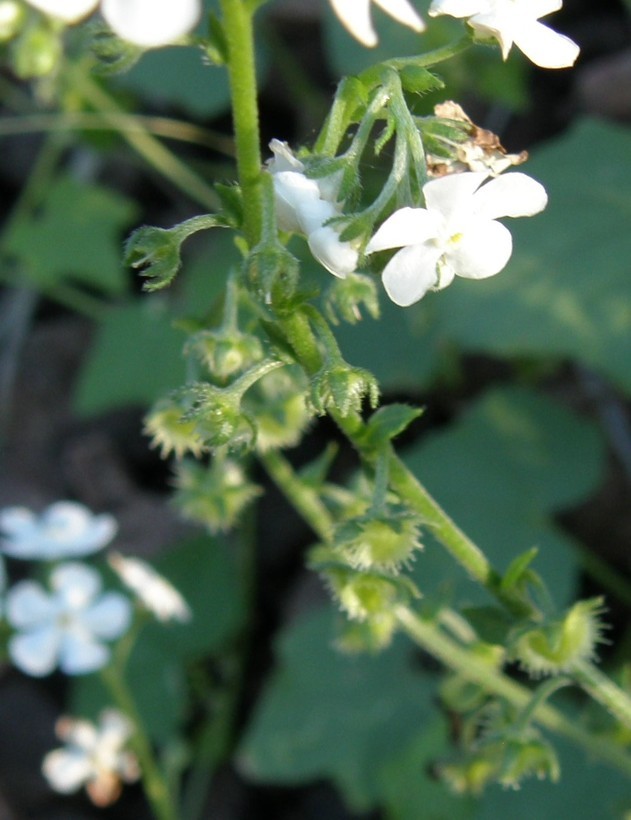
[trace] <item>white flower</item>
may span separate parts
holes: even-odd
[[[93,515],[84,505],[74,502],[63,501],[52,504],[39,517],[25,507],[10,507],[0,511],[0,548],[7,556],[28,560],[54,560],[89,555],[101,549],[111,541],[117,530],[116,520],[109,514]]]
[[[273,178],[278,224],[281,230],[300,233],[306,236],[311,251],[316,259],[328,270],[336,276],[343,278],[357,268],[358,252],[350,242],[340,240],[338,231],[334,226],[324,224],[332,218],[340,215],[341,211],[337,203],[339,175],[316,180],[308,178],[304,173],[304,165],[293,154],[286,143],[273,139],[269,145],[275,157],[268,162],[267,167]]]
[[[124,715],[112,708],[101,712],[99,727],[86,720],[63,717],[56,724],[56,734],[67,746],[52,751],[45,756],[42,766],[43,773],[51,787],[58,792],[65,794],[73,793],[84,785],[93,803],[100,807],[108,806],[118,798],[121,790],[121,781],[130,782],[137,780],[140,774],[137,760],[134,754],[124,748],[133,731],[133,726]]]
[[[366,47],[374,47],[378,41],[376,33],[372,24],[370,6],[371,0],[330,0],[333,10],[350,34]],[[424,31],[425,25],[422,19],[408,0],[374,0],[375,4],[400,23],[418,32]]]
[[[573,65],[579,55],[579,47],[569,38],[553,30],[539,22],[539,18],[559,10],[562,6],[562,0],[433,0],[429,12],[430,16],[448,15],[458,18],[468,18],[467,22],[482,39],[492,38],[497,39],[501,47],[503,59],[506,59],[513,43],[535,64],[543,68],[565,68]]]
[[[113,553],[107,558],[110,565],[119,576],[125,585],[134,592],[147,609],[151,611],[160,621],[176,620],[182,623],[189,622],[192,616],[190,609],[180,593],[164,578],[145,562],[135,558],[127,558],[117,553]]]
[[[160,47],[176,41],[191,31],[199,19],[202,9],[201,0],[102,0],[101,13],[108,24],[118,36],[144,48]]]
[[[109,661],[110,651],[102,642],[120,637],[127,629],[131,620],[131,604],[125,596],[115,592],[101,594],[101,578],[94,569],[79,563],[67,563],[57,567],[50,575],[50,594],[38,582],[27,580],[18,583],[8,591],[6,602],[6,618],[16,632],[9,640],[8,649],[13,663],[26,674],[39,677],[50,674],[58,665],[63,673],[70,675],[86,674],[104,666]]]
[[[539,183],[522,173],[512,173],[492,179],[484,184],[488,174],[477,171],[445,176],[428,182],[423,189],[427,208],[402,208],[390,216],[380,227],[367,245],[366,253],[401,247],[383,270],[383,284],[390,298],[399,306],[407,306],[421,299],[429,289],[442,289],[451,283],[456,275],[467,278],[478,279],[489,277],[501,271],[509,260],[512,250],[512,238],[508,229],[495,220],[499,217],[531,216],[543,210],[547,203],[547,193]]]
[[[67,23],[75,23],[95,10],[98,4],[98,0],[26,0],[29,4],[44,13],[62,20]]]

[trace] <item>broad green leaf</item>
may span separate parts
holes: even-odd
[[[527,356],[570,358],[597,369],[627,390],[631,389],[631,278],[628,271],[631,254],[631,131],[609,124],[585,121],[565,135],[537,151],[524,170],[544,184],[549,194],[549,205],[541,215],[530,219],[506,220],[514,239],[514,255],[505,271],[484,282],[458,280],[444,292],[430,296],[441,336],[469,350],[484,351],[503,356]]]
[[[408,644],[402,639],[377,656],[350,656],[341,654],[332,646],[333,626],[331,613],[327,611],[305,617],[287,629],[280,638],[277,649],[278,664],[262,696],[239,751],[239,767],[250,777],[261,782],[291,785],[323,778],[330,779],[339,787],[353,810],[365,810],[381,801],[380,771],[420,734],[425,733],[436,711],[432,698],[434,688],[430,678],[424,677],[412,668]]]
[[[98,329],[91,353],[79,376],[75,397],[76,411],[83,415],[91,415],[116,407],[134,404],[148,405],[167,391],[180,385],[186,376],[182,351],[184,337],[182,333],[172,328],[172,318],[167,302],[159,297],[144,296],[124,306],[110,309]]]
[[[422,409],[399,403],[395,403],[381,407],[371,415],[366,425],[363,435],[363,443],[376,449],[402,433],[413,421],[422,415]]]
[[[136,205],[123,196],[96,184],[87,185],[65,176],[60,176],[50,186],[43,201],[35,214],[18,222],[7,237],[6,251],[17,258],[22,271],[36,287],[54,295],[55,287],[72,281],[84,283],[94,289],[109,294],[122,294],[127,288],[128,277],[122,265],[122,237],[136,215]]]
[[[577,569],[572,553],[571,539],[554,527],[552,514],[579,502],[597,485],[603,469],[604,457],[603,443],[596,428],[553,401],[527,390],[514,388],[493,390],[475,404],[459,421],[411,449],[405,456],[407,462],[437,501],[486,554],[499,571],[505,571],[516,556],[535,546],[540,550],[531,567],[542,576],[558,606],[566,605],[573,596]],[[427,534],[425,552],[419,556],[415,566],[415,576],[422,593],[433,592],[437,584],[455,585],[468,603],[489,603],[463,573],[454,573],[454,560]]]

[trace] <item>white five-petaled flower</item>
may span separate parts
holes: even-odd
[[[350,34],[366,47],[373,47],[377,44],[378,39],[372,23],[370,5],[372,0],[330,0],[334,12]],[[374,3],[398,22],[418,32],[424,31],[425,25],[422,19],[408,0],[374,0]]]
[[[124,584],[135,593],[144,606],[150,611],[161,621],[173,620],[183,623],[190,621],[192,614],[185,600],[172,584],[159,574],[148,563],[136,558],[124,557],[118,553],[111,553],[108,558],[110,565],[119,576]]]
[[[511,173],[486,181],[489,175],[479,172],[467,172],[443,177],[428,182],[423,188],[426,208],[402,208],[391,215],[380,227],[367,245],[366,254],[387,249],[401,248],[387,264],[383,272],[383,284],[390,298],[399,306],[408,306],[422,298],[428,290],[442,289],[451,283],[456,275],[466,278],[481,279],[494,275],[504,268],[512,253],[512,237],[507,228],[495,220],[500,217],[532,216],[544,209],[547,203],[547,194],[541,184],[522,173]]]
[[[151,48],[163,46],[176,41],[191,31],[198,21],[202,11],[202,4],[201,0],[130,0],[100,0],[100,12],[109,26],[119,37],[143,48]],[[74,23],[94,12],[99,4],[99,0],[27,0],[32,6],[45,13],[69,23]]]
[[[126,632],[131,621],[131,603],[125,596],[116,592],[101,593],[101,577],[94,569],[79,563],[68,563],[57,566],[51,573],[49,581],[51,592],[47,592],[37,581],[28,580],[17,582],[6,595],[6,618],[15,631],[8,643],[9,654],[14,664],[24,673],[38,677],[50,674],[58,665],[63,673],[70,675],[87,674],[106,665],[111,652],[104,642],[116,639]]]
[[[133,725],[123,714],[113,709],[106,709],[101,713],[98,727],[86,720],[63,717],[56,724],[56,734],[65,745],[48,753],[43,760],[42,770],[51,788],[63,794],[73,793],[84,785],[93,803],[101,808],[110,805],[119,797],[122,782],[132,782],[138,779],[140,772],[137,760],[133,753],[124,748],[133,733]]]
[[[287,144],[278,140],[272,140],[270,147],[275,157],[267,163],[267,168],[273,178],[278,224],[281,230],[300,233],[306,236],[312,254],[331,273],[342,278],[355,271],[359,255],[352,243],[340,240],[339,233],[335,226],[325,224],[332,218],[340,215],[341,211],[337,200],[339,181],[339,174],[319,179],[311,179],[305,176],[303,163],[294,156]]]
[[[56,560],[88,555],[100,550],[110,542],[116,534],[117,526],[115,519],[109,514],[93,515],[82,503],[62,501],[50,505],[39,517],[25,507],[11,507],[0,510],[0,548],[7,556],[28,560]]]
[[[468,18],[467,22],[482,39],[492,38],[499,41],[503,58],[506,59],[513,43],[536,65],[543,68],[558,69],[572,66],[578,57],[579,47],[569,38],[540,23],[538,19],[562,8],[562,0],[433,0],[429,10],[430,16],[448,15],[458,18]]]

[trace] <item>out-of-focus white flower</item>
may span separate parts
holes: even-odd
[[[101,549],[111,541],[117,530],[116,520],[109,514],[93,515],[84,505],[74,502],[63,501],[52,504],[39,517],[25,507],[10,507],[0,511],[0,548],[7,556],[28,560],[56,560],[81,556],[91,554]]]
[[[98,4],[98,0],[26,0],[29,4],[44,13],[62,20],[67,23],[74,23],[85,17],[94,11]]]
[[[56,734],[66,746],[47,753],[43,761],[42,770],[49,784],[54,790],[63,794],[73,793],[84,785],[93,803],[101,808],[114,803],[120,794],[122,782],[132,782],[138,779],[140,774],[138,763],[134,754],[124,748],[133,733],[133,726],[125,716],[116,710],[108,709],[101,713],[98,727],[86,720],[63,717],[56,724]]]
[[[163,46],[178,40],[193,29],[200,17],[202,9],[202,0],[129,0],[101,0],[101,12],[106,22],[118,36],[143,48],[151,48]]]
[[[273,139],[269,145],[275,157],[267,163],[267,167],[273,178],[278,224],[281,230],[300,233],[306,236],[311,251],[316,259],[328,270],[336,276],[343,278],[357,268],[358,252],[350,242],[340,240],[338,230],[333,226],[324,224],[330,219],[340,215],[341,211],[337,201],[339,179],[337,175],[320,179],[310,179],[304,173],[304,164],[294,156],[286,143]]]
[[[539,18],[561,9],[563,0],[433,0],[429,10],[430,16],[448,15],[458,18],[468,18],[467,22],[482,39],[492,38],[499,41],[503,58],[506,59],[513,43],[535,64],[543,68],[565,68],[573,65],[579,54],[579,47],[569,38],[539,22]]]
[[[175,620],[184,623],[190,621],[192,614],[185,600],[172,584],[159,574],[148,563],[136,558],[124,557],[118,553],[113,553],[108,556],[109,564],[119,576],[124,584],[135,593],[144,606],[149,610],[161,621]]]
[[[106,665],[111,652],[104,642],[117,639],[127,630],[131,621],[132,606],[129,600],[118,592],[101,593],[101,577],[94,569],[79,563],[67,563],[56,567],[50,575],[50,594],[37,581],[28,580],[17,582],[6,595],[6,619],[16,631],[9,640],[8,649],[13,663],[26,674],[38,677],[48,675],[58,666],[64,674],[75,675],[90,673]]]
[[[427,208],[402,208],[391,215],[380,227],[367,245],[366,253],[401,247],[388,263],[383,272],[383,284],[390,298],[399,306],[407,306],[421,299],[429,289],[442,289],[451,283],[456,275],[466,278],[481,279],[494,275],[504,268],[512,252],[512,237],[507,228],[495,220],[499,217],[533,216],[547,205],[547,195],[542,185],[524,174],[512,173],[492,179],[485,184],[487,173],[466,172],[446,176],[428,182],[423,189]]]
[[[373,47],[379,42],[372,23],[370,5],[372,0],[330,0],[334,12],[350,34],[366,47]],[[374,3],[398,22],[418,32],[424,31],[425,27],[423,20],[408,0],[374,0]]]

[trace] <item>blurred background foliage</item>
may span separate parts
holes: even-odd
[[[543,216],[512,224],[515,252],[505,273],[483,282],[460,281],[409,310],[381,301],[382,318],[336,328],[346,360],[374,371],[387,398],[424,404],[427,411],[403,438],[404,457],[443,506],[501,569],[534,545],[540,550],[534,566],[546,579],[560,608],[583,593],[606,594],[618,650],[602,652],[615,673],[628,658],[631,443],[631,106],[614,122],[586,104],[590,67],[631,49],[629,6],[568,1],[555,23],[583,46],[583,61],[575,71],[543,76],[514,53],[504,65],[495,49],[477,48],[437,69],[447,89],[416,100],[417,113],[429,113],[438,99],[457,99],[477,123],[506,135],[509,150],[530,149],[527,173],[544,183],[551,201]],[[631,784],[563,746],[561,784],[527,783],[519,793],[492,787],[481,799],[453,797],[435,780],[432,769],[454,746],[448,715],[437,706],[438,669],[401,640],[377,657],[347,657],[332,648],[338,618],[302,567],[304,549],[314,537],[282,508],[272,490],[237,534],[222,538],[198,534],[161,543],[157,565],[185,595],[195,614],[192,628],[173,627],[167,637],[148,626],[132,659],[131,680],[150,732],[184,766],[191,762],[177,743],[182,726],[195,727],[200,709],[233,714],[221,744],[201,741],[203,772],[217,770],[215,798],[232,819],[272,811],[275,817],[383,817],[392,820],[455,818],[629,818]],[[12,70],[8,45],[2,72],[0,277],[3,285],[2,430],[6,465],[0,501],[14,504],[15,475],[27,483],[17,450],[20,344],[41,325],[85,316],[77,344],[84,350],[72,381],[73,425],[98,424],[127,408],[143,409],[186,376],[181,350],[189,323],[212,320],[220,306],[226,273],[240,258],[229,235],[216,230],[188,242],[183,271],[172,290],[148,296],[121,263],[122,240],[139,223],[169,226],[210,207],[213,182],[233,179],[226,74],[195,49],[170,48],[143,55],[127,74],[91,73],[81,55],[87,34],[67,32],[70,70],[27,83]],[[259,58],[263,136],[309,144],[341,74],[360,72],[376,60],[440,46],[460,30],[456,21],[433,21],[421,39],[374,9],[381,44],[372,52],[359,47],[338,24],[326,4],[276,1],[262,8]],[[480,607],[490,603],[428,536],[414,568],[428,605],[447,594],[459,605]],[[260,533],[254,612],[248,608],[239,541]],[[65,693],[81,714],[98,714],[104,694],[89,676]],[[135,481],[166,500],[170,478],[151,455]],[[306,280],[325,291],[331,283],[298,240],[292,240]],[[177,167],[162,177],[163,160],[154,148],[160,141],[205,183],[194,189]],[[332,433],[322,422],[292,457],[299,465],[309,458]],[[134,131],[124,117],[140,112],[148,132]],[[341,453],[339,475],[352,475],[352,455]]]

